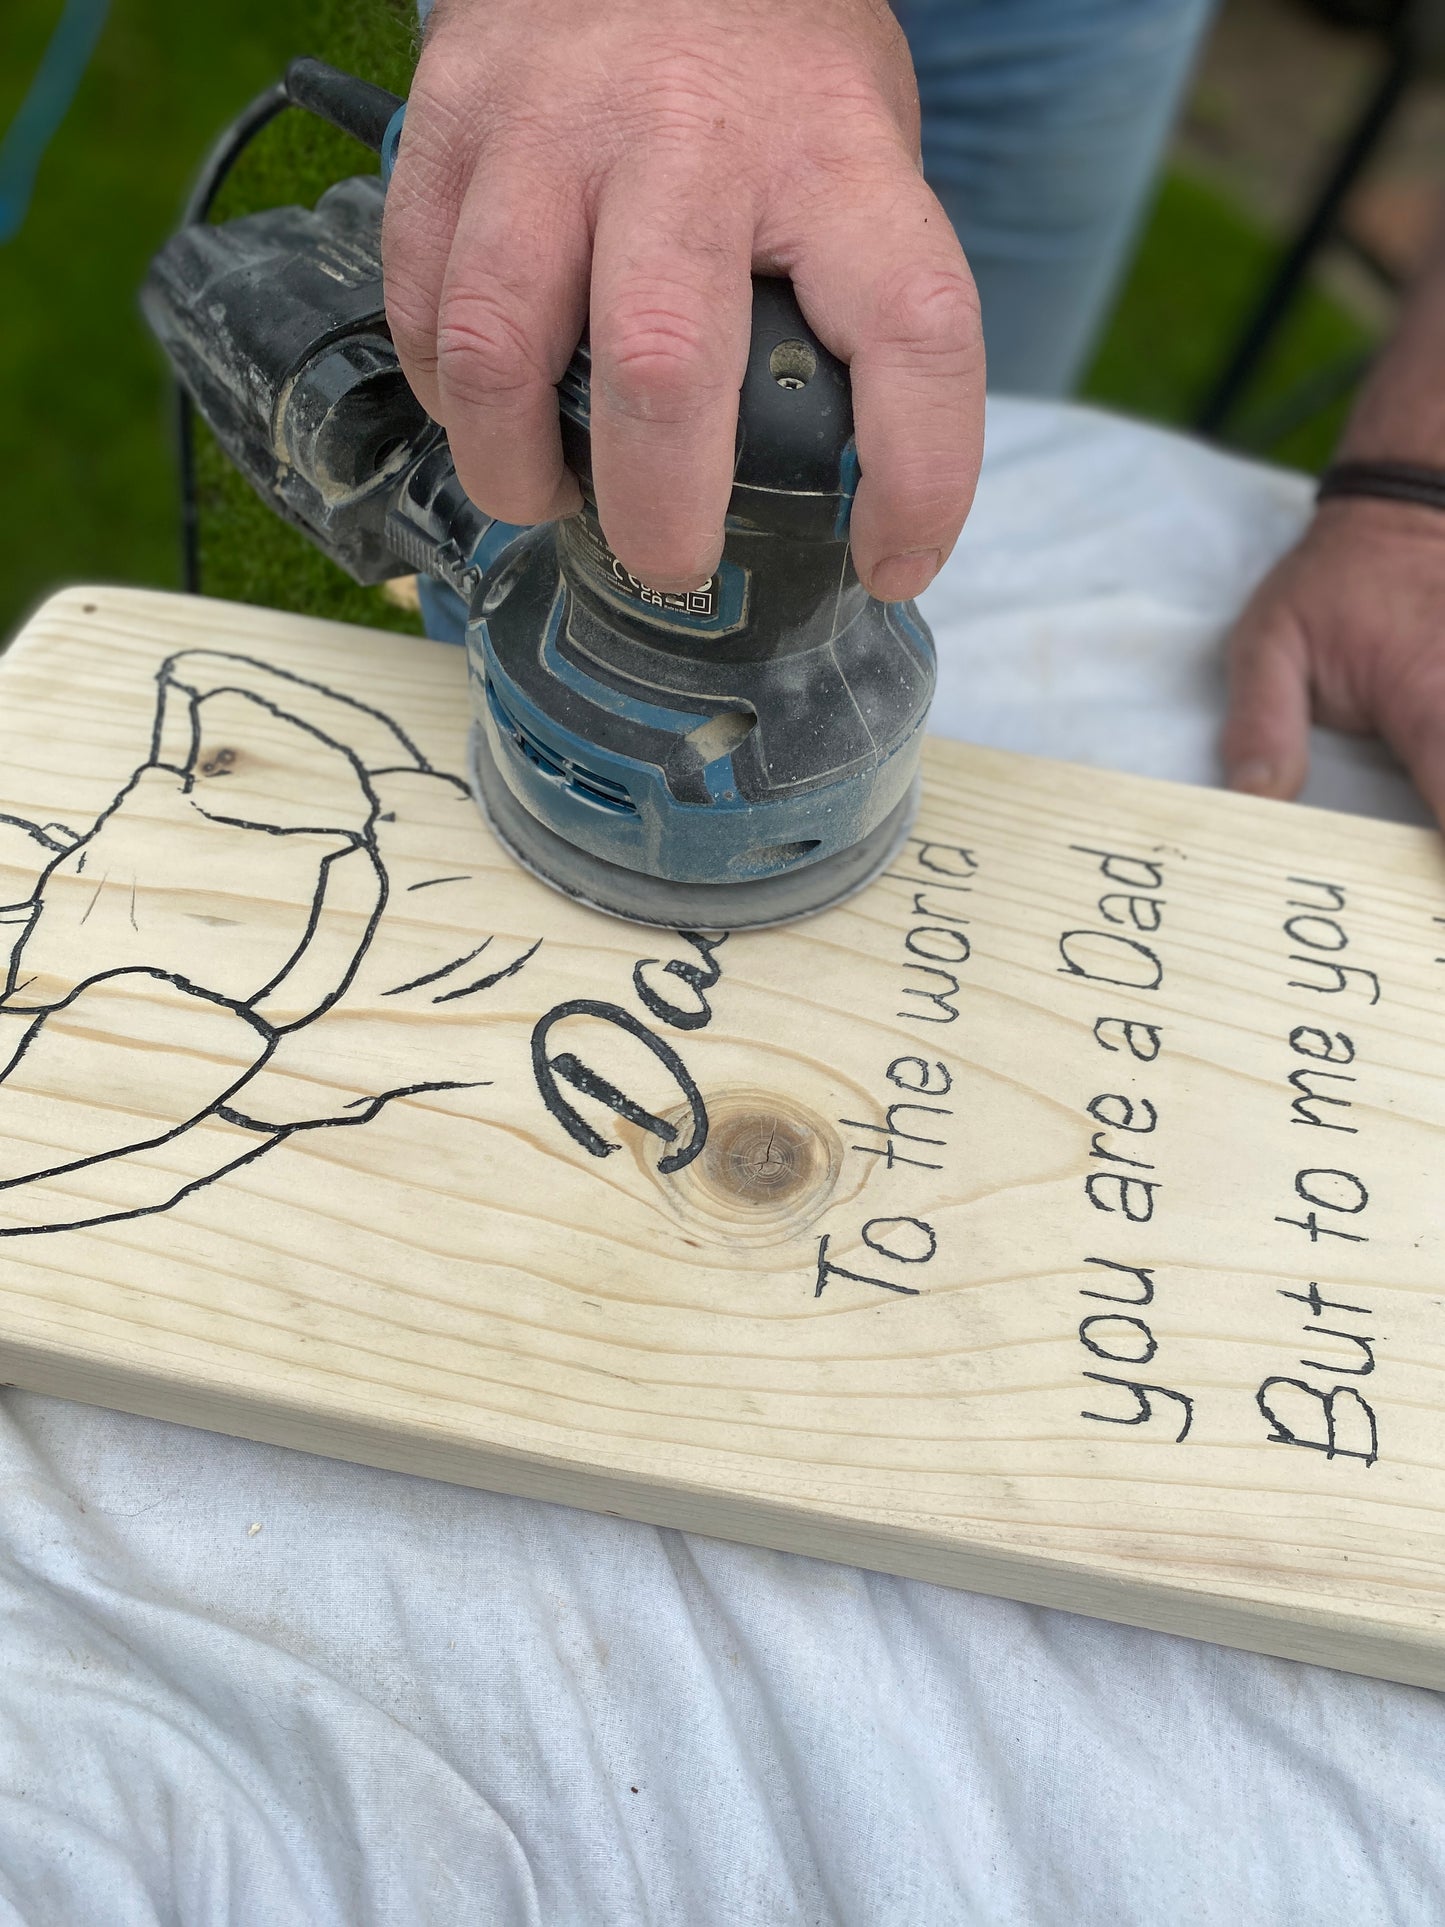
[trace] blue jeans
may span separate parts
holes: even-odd
[[[1110,306],[1196,51],[1214,10],[1214,0],[894,0],[895,12],[908,37],[920,87],[924,171],[960,237],[980,291],[990,389],[1038,395],[1065,395],[1076,385]]]

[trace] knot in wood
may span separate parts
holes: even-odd
[[[712,1120],[707,1144],[702,1154],[706,1179],[720,1200],[730,1195],[743,1205],[758,1203],[777,1205],[790,1203],[808,1191],[827,1170],[828,1152],[819,1137],[798,1118],[775,1109],[737,1111]]]
[[[617,1127],[646,1175],[662,1191],[670,1209],[696,1231],[736,1252],[747,1246],[775,1246],[807,1234],[835,1197],[842,1169],[843,1146],[836,1132],[820,1113],[794,1097],[749,1086],[707,1093],[708,1136],[701,1152],[681,1171],[659,1176],[652,1152],[656,1142],[625,1122]],[[681,1109],[666,1116],[680,1131],[691,1119]]]
[[[749,1088],[708,1095],[708,1137],[702,1152],[685,1170],[662,1182],[671,1203],[697,1226],[730,1242],[772,1244],[799,1235],[821,1214],[835,1191],[843,1154],[838,1136],[821,1116],[790,1097]]]

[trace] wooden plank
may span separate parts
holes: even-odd
[[[716,941],[656,934],[564,904],[499,853],[460,783],[467,717],[462,658],[448,649],[216,603],[99,589],[69,592],[43,609],[0,666],[0,912],[11,957],[0,1035],[0,1375],[28,1386],[345,1457],[627,1514],[1401,1679],[1445,1685],[1442,1373],[1445,1362],[1445,861],[1432,833],[935,743],[918,834],[892,873],[851,904],[795,928]]]

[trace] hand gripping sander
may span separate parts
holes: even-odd
[[[787,921],[840,901],[888,864],[915,810],[923,729],[936,678],[932,639],[911,603],[882,604],[866,594],[849,559],[849,518],[857,477],[848,371],[809,332],[787,280],[756,278],[723,557],[713,578],[685,594],[660,593],[627,572],[609,547],[597,513],[590,463],[588,347],[581,345],[557,388],[565,459],[582,483],[582,512],[558,523],[522,529],[488,519],[461,489],[443,432],[411,396],[385,325],[379,245],[383,194],[404,111],[396,97],[312,61],[295,61],[276,100],[313,109],[382,153],[383,174],[340,181],[309,211],[294,206],[181,230],[156,257],[143,292],[144,313],[200,413],[260,495],[362,584],[414,571],[451,589],[466,605],[474,791],[499,838],[526,868],[572,897],[623,917],[675,927],[734,929]]]

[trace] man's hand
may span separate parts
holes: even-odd
[[[1306,776],[1310,720],[1344,731],[1380,734],[1393,746],[1436,816],[1445,824],[1445,515],[1429,507],[1342,496],[1322,503],[1305,535],[1263,582],[1237,624],[1229,649],[1230,712],[1222,747],[1230,786],[1262,795],[1290,797]]]
[[[884,0],[439,0],[418,66],[383,231],[388,314],[407,379],[431,414],[445,426],[463,486],[483,510],[508,521],[533,524],[575,511],[579,490],[562,463],[554,386],[590,322],[594,476],[603,530],[625,568],[663,591],[695,586],[717,567],[733,471],[737,402],[750,331],[751,272],[789,274],[810,326],[851,369],[861,481],[852,516],[853,559],[866,586],[884,601],[918,594],[952,548],[970,504],[981,453],[985,371],[976,297],[956,236],[918,168],[918,102],[905,42]]]

